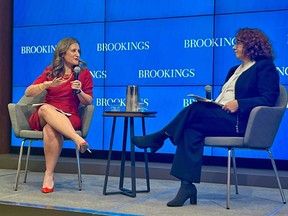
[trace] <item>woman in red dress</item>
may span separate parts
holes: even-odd
[[[89,70],[85,68],[86,64],[80,60],[80,46],[78,41],[73,38],[65,38],[58,42],[51,65],[46,67],[44,71],[25,91],[25,95],[29,97],[33,97],[46,90],[47,92],[43,105],[42,103],[31,116],[29,120],[30,127],[34,130],[43,130],[44,151],[45,157],[46,169],[42,187],[42,193],[49,193],[54,191],[54,170],[58,159],[62,149],[63,139],[64,136],[74,141],[81,153],[84,153],[88,149],[90,152],[88,143],[74,131],[81,128],[81,119],[78,113],[78,107],[80,103],[86,106],[91,104],[93,99],[93,95],[92,91],[93,85],[92,77]],[[75,79],[75,73],[74,68],[79,65],[84,66],[79,74],[78,79]],[[61,111],[65,112],[67,114],[63,114]]]

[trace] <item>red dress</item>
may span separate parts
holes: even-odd
[[[45,98],[44,103],[50,104],[57,108],[62,110],[65,112],[72,114],[72,115],[68,117],[74,128],[76,130],[81,128],[81,119],[78,112],[78,107],[80,102],[77,95],[73,94],[73,90],[70,82],[74,80],[74,72],[71,77],[67,81],[60,85],[55,87],[46,88],[47,94]],[[87,68],[83,68],[80,74],[78,79],[82,82],[82,91],[89,95],[93,97],[92,89],[93,85],[92,77],[89,70]],[[38,108],[30,117],[29,120],[29,124],[32,130],[42,130],[38,116]],[[47,66],[44,71],[32,84],[39,84],[45,81],[50,81],[54,78],[51,77],[47,78],[46,75],[47,72],[52,70],[50,66]]]

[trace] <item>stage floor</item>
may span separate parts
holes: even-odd
[[[77,175],[71,174],[55,173],[55,192],[48,194],[44,194],[40,192],[43,177],[43,173],[39,172],[29,172],[28,176],[27,183],[23,183],[24,172],[21,175],[18,191],[14,191],[15,170],[5,169],[0,169],[0,211],[3,216],[1,206],[6,205],[11,205],[42,209],[52,209],[58,211],[68,212],[71,211],[71,215],[77,214],[106,215],[163,215],[167,216],[172,215],[181,215],[222,216],[229,215],[238,216],[249,215],[257,216],[288,215],[288,204],[283,205],[279,190],[280,189],[245,186],[239,186],[239,195],[235,194],[234,186],[231,187],[231,201],[229,210],[226,209],[226,185],[222,184],[204,183],[196,184],[198,191],[198,205],[190,205],[188,200],[183,207],[173,208],[166,206],[166,203],[172,199],[177,192],[179,186],[179,182],[174,180],[159,180],[151,179],[151,191],[148,193],[138,193],[136,198],[132,198],[121,194],[113,195],[103,195],[104,176],[100,175],[83,175],[83,186],[82,191],[78,191],[78,184]],[[117,177],[109,177],[108,187],[108,191],[117,191],[119,182]],[[137,179],[137,190],[145,189],[146,183],[144,179]],[[125,181],[125,186],[130,187],[130,182],[128,177]],[[287,194],[287,188],[283,191]]]

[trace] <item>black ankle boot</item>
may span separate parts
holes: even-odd
[[[173,207],[178,207],[183,206],[186,201],[186,200],[190,198],[190,204],[192,204],[196,205],[197,203],[197,190],[194,184],[190,183],[184,183],[184,185],[181,181],[181,186],[175,198],[166,204],[168,205],[166,206]]]
[[[164,130],[159,131],[159,132],[144,136],[135,136],[131,138],[133,144],[142,149],[149,148],[150,148],[152,153],[156,152],[158,150],[163,146],[164,142],[168,137]]]

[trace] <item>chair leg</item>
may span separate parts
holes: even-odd
[[[78,176],[78,187],[80,192],[82,189],[82,177],[81,172],[80,159],[79,150],[77,149],[77,145],[76,148],[76,156],[77,162]]]
[[[237,169],[235,155],[235,151],[233,148],[231,149],[232,157],[233,168],[234,174],[235,184],[235,188],[236,194],[240,194],[238,192],[238,182],[237,173]]]
[[[19,155],[18,161],[18,165],[16,174],[15,183],[14,190],[17,191],[18,189],[19,180],[21,165],[23,152],[24,144],[26,140],[25,138],[21,143]]]
[[[226,208],[229,209],[230,209],[230,182],[231,166],[231,150],[229,147],[228,151],[228,155],[227,170],[227,193]]]
[[[268,153],[270,157],[273,168],[278,184],[278,185],[282,199],[282,200],[285,205],[286,201],[284,191],[283,191],[279,177],[276,165],[274,159],[272,152],[270,150],[266,149],[266,150]]]
[[[28,170],[28,164],[31,150],[32,140],[30,140],[28,147],[26,158],[25,169],[24,183],[26,183]]]

